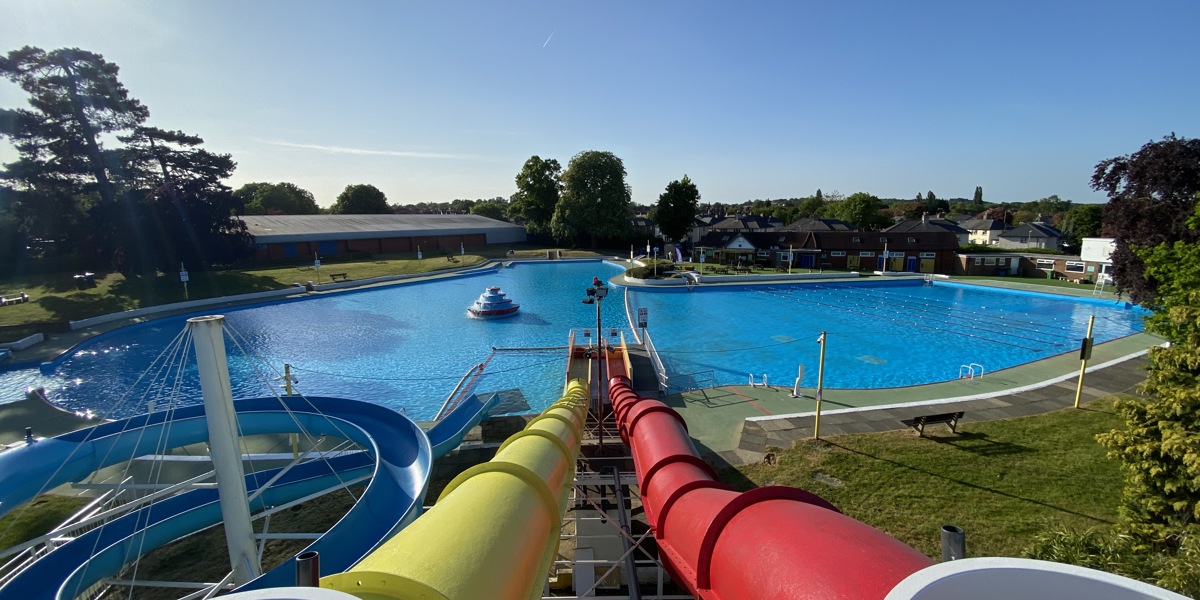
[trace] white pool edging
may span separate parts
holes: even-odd
[[[1009,389],[963,396],[922,401],[821,411],[824,416],[900,408],[940,405],[968,401],[1001,397],[1042,388],[1078,377],[1078,372],[1073,372],[1041,382]],[[1148,354],[1149,349],[1145,349],[1095,365],[1087,367],[1086,374]],[[747,417],[744,421],[763,422],[781,419],[811,417],[816,415],[815,411],[765,416]],[[1167,343],[1162,343],[1159,347],[1166,347]]]

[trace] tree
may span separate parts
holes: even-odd
[[[1082,237],[1098,237],[1101,233],[1103,212],[1104,206],[1099,204],[1080,204],[1074,206],[1067,211],[1061,223],[1064,236],[1064,245],[1077,250],[1081,245]]]
[[[555,238],[561,240],[576,238],[586,233],[590,239],[590,248],[596,248],[598,238],[623,238],[632,234],[631,213],[631,190],[625,181],[626,173],[622,161],[611,152],[593,151],[584,151],[573,157],[562,176],[563,192],[551,218],[551,231]]]
[[[254,215],[311,215],[320,214],[320,210],[312,193],[290,182],[260,183],[245,184],[232,193],[245,205],[245,214]]]
[[[651,216],[667,240],[672,241],[684,239],[693,225],[701,196],[696,186],[685,173],[683,179],[670,182],[663,193],[659,197],[658,202]]]
[[[1146,320],[1147,328],[1171,341],[1170,347],[1153,347],[1148,378],[1142,388],[1143,397],[1122,400],[1117,405],[1118,412],[1126,419],[1126,428],[1099,436],[1099,440],[1110,449],[1110,456],[1121,459],[1125,479],[1120,516],[1122,529],[1158,550],[1175,550],[1184,535],[1200,536],[1200,438],[1196,434],[1200,429],[1200,243],[1179,241],[1136,250],[1145,274],[1155,279],[1158,304],[1154,314]],[[1194,232],[1200,230],[1200,211],[1198,207],[1186,226]]]
[[[1178,138],[1173,133],[1157,142],[1149,142],[1133,154],[1104,160],[1097,164],[1091,180],[1091,187],[1108,195],[1109,201],[1104,210],[1104,235],[1115,238],[1115,248],[1112,255],[1114,279],[1119,290],[1137,303],[1152,304],[1156,299],[1159,280],[1144,275],[1145,267],[1136,252],[1136,247],[1149,247],[1179,241],[1193,242],[1200,238],[1200,232],[1188,228],[1186,224],[1197,202],[1197,194],[1200,190],[1200,139]]]
[[[1025,223],[1036,222],[1040,219],[1049,224],[1060,223],[1073,206],[1073,202],[1069,200],[1063,200],[1056,195],[1052,195],[1038,200],[1021,204],[1013,213],[1013,223],[1017,225]]]
[[[822,192],[820,188],[818,188],[814,197],[818,200],[824,201],[824,198]]]
[[[976,186],[974,194],[972,204],[977,205],[983,204],[983,191],[981,186]]]
[[[834,216],[849,223],[853,223],[861,229],[867,231],[877,231],[891,224],[891,219],[883,213],[884,206],[878,197],[862,192],[858,192],[848,197],[843,201],[837,204],[834,209]]]
[[[504,220],[507,212],[507,205],[499,199],[494,199],[477,202],[470,209],[470,214],[478,215],[498,220]]]
[[[817,196],[812,196],[801,200],[796,207],[796,213],[799,218],[819,218],[824,215],[825,207],[825,203],[823,199]]]
[[[550,224],[560,197],[562,186],[560,179],[562,168],[556,159],[543,160],[535,154],[524,163],[522,170],[516,176],[517,191],[509,208],[510,216],[524,218],[526,230],[533,235],[545,235],[550,233]]]
[[[334,214],[390,214],[391,210],[384,193],[374,186],[369,184],[349,185],[340,193],[330,211]]]
[[[0,74],[17,84],[29,94],[32,110],[16,110],[14,133],[10,135],[19,155],[18,162],[6,166],[5,178],[17,180],[28,186],[49,182],[79,186],[85,173],[104,204],[115,203],[117,193],[110,177],[111,164],[107,161],[99,137],[103,134],[130,130],[147,119],[150,113],[140,102],[132,98],[117,77],[119,69],[100,55],[75,48],[47,52],[39,48],[27,46],[0,59]]]

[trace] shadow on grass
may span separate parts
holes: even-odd
[[[992,456],[1018,454],[1033,452],[1032,448],[1008,442],[1003,442],[990,439],[986,433],[960,432],[953,436],[936,436],[926,435],[925,437],[937,443],[949,446],[981,456]]]
[[[937,478],[958,485],[1020,501],[1036,505],[1110,525],[1115,523],[1106,519],[1042,501],[1018,495],[947,476],[943,474],[900,462],[895,460],[875,455],[842,445],[832,441],[824,440],[828,444],[850,453],[893,465],[908,470]]]
[[[756,483],[746,477],[743,473],[717,453],[697,440],[693,439],[697,452],[705,462],[712,466],[717,476],[717,481],[730,486],[736,491],[743,492],[758,487]]]

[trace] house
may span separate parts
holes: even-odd
[[[711,232],[697,244],[709,263],[735,264],[738,259],[751,260],[756,264],[769,267],[793,266],[797,268],[821,268],[874,271],[879,270],[931,273],[952,273],[955,268],[958,243],[956,234],[949,231],[934,231],[910,234],[891,234],[879,232],[837,231],[772,231],[739,233]]]
[[[927,214],[920,219],[905,220],[883,230],[884,233],[920,233],[942,231],[951,231],[957,236],[959,246],[969,244],[969,232],[954,222],[946,219],[938,218],[929,219]]]
[[[460,249],[495,244],[523,243],[526,239],[524,227],[478,215],[394,214],[344,215],[249,215],[240,217],[255,240],[257,251],[254,260],[265,261],[298,258],[310,259],[317,256],[393,254],[415,252],[419,249],[426,253],[458,253]]]
[[[778,231],[856,231],[856,227],[838,219],[828,218],[802,218],[798,220],[776,229]]]
[[[999,236],[1010,227],[1003,220],[991,218],[974,218],[960,222],[959,226],[968,232],[968,243],[982,245],[994,245],[998,243]]]
[[[758,232],[771,230],[783,226],[782,221],[775,217],[769,217],[761,215],[746,215],[742,216],[729,216],[711,225],[711,231],[730,232],[738,233],[745,232]]]
[[[1018,249],[1023,248],[1036,248],[1058,250],[1062,250],[1062,233],[1053,227],[1039,220],[1031,223],[1026,223],[1003,232],[997,237],[996,245],[1002,248]]]
[[[635,215],[631,221],[632,228],[636,237],[645,237],[654,238],[659,237],[660,233],[655,222],[644,215]]]
[[[1018,275],[1029,276],[1033,274],[1031,263],[1020,253],[969,253],[958,253],[956,267],[952,274],[959,275],[982,276],[1014,276]]]

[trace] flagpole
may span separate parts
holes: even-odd
[[[816,401],[816,411],[814,425],[814,439],[819,439],[820,435],[820,421],[823,391],[823,378],[825,359],[826,337],[826,332],[823,330],[817,341],[821,346],[819,358],[818,377],[817,386],[815,395]]]

